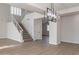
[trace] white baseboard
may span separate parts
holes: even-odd
[[[4,37],[0,37],[0,39],[10,39],[15,41],[17,40],[11,39],[13,38]],[[22,41],[16,41],[18,42],[23,43],[24,41],[23,39]]]
[[[70,43],[79,44],[79,41],[71,41],[61,40],[61,42],[65,42]]]
[[[6,37],[0,37],[0,39],[4,39],[8,37]]]
[[[12,38],[10,38],[6,37],[9,39],[22,43],[25,41],[23,40],[21,40],[19,41]]]

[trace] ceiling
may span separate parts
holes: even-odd
[[[79,3],[54,3],[54,5],[57,10],[61,10],[73,7],[79,6]],[[30,5],[33,5],[39,8],[44,9],[48,8],[49,7],[50,9],[51,5],[50,3],[30,3]]]
[[[22,8],[31,12],[35,12],[44,13],[44,10],[45,12],[48,6],[50,9],[50,6],[52,4],[48,3],[9,3],[9,5],[11,5]],[[54,3],[55,8],[57,11],[70,8],[79,6],[79,3]]]
[[[79,6],[79,3],[57,3],[56,2],[55,7],[57,10],[61,10],[69,8],[75,7]]]

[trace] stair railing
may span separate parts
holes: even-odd
[[[23,31],[22,27],[20,26],[18,22],[12,14],[11,16],[12,22],[14,23],[20,33],[24,32]]]

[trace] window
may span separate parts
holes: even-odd
[[[19,8],[17,8],[17,15],[21,16],[21,9]]]
[[[19,16],[21,16],[21,8],[19,8],[11,6],[11,14]]]

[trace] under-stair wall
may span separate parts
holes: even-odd
[[[13,22],[8,22],[7,27],[8,29],[7,34],[7,38],[20,42],[24,42],[22,35],[23,34],[19,32],[17,28]]]
[[[32,38],[32,39],[36,39],[34,37],[34,21],[32,17],[30,15],[29,19],[27,15],[26,17],[24,17],[23,21],[22,19],[22,24],[24,27],[28,32]]]
[[[38,40],[39,39],[39,40],[42,40],[42,19],[41,18],[43,18],[43,15],[40,14],[35,12],[27,15],[25,15],[24,19],[22,20],[22,24],[26,30],[27,30],[31,37],[32,37],[33,40]],[[37,20],[39,20],[37,21]],[[38,22],[38,23],[37,23]]]

